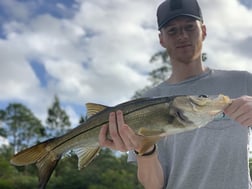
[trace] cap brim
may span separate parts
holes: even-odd
[[[181,14],[177,14],[170,17],[161,24],[160,25],[158,29],[160,30],[162,28],[169,22],[174,19],[180,16],[186,16],[194,18],[197,20],[203,21],[201,17],[190,14],[183,14],[179,13]]]

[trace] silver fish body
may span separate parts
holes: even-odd
[[[113,107],[107,107],[99,104],[87,103],[87,108],[89,117],[86,122],[81,124],[67,133],[59,137],[53,138],[17,153],[11,160],[12,165],[21,166],[35,163],[39,171],[39,188],[44,189],[53,171],[63,154],[71,150],[77,154],[78,158],[78,165],[79,169],[88,165],[100,150],[100,147],[98,141],[98,136],[101,128],[104,124],[108,124],[108,119],[110,112],[114,112],[120,109],[123,113],[125,122],[139,135],[143,136],[142,147],[140,153],[144,153],[149,147],[155,143],[162,137],[191,130],[205,126],[209,122],[213,120],[215,116],[231,103],[231,101],[227,96],[219,95],[218,97],[188,96],[158,97],[160,98],[147,98],[129,101]]]

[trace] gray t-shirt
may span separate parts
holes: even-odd
[[[166,183],[164,189],[247,189],[251,187],[251,182],[249,173],[248,160],[249,129],[226,117],[222,119],[217,119],[210,123],[205,127],[191,131],[166,137],[159,141],[158,146],[158,156],[163,169]],[[252,74],[244,71],[231,71],[213,70],[209,69],[209,71],[199,76],[191,78],[178,84],[169,84],[165,82],[147,92],[146,96],[152,97],[157,96],[190,95],[198,95],[203,94],[212,95],[223,94],[235,98],[245,95],[252,96]],[[136,162],[136,158],[134,153],[130,152],[128,158],[128,162]]]

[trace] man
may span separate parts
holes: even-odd
[[[202,63],[202,44],[207,34],[200,8],[196,0],[168,0],[159,5],[157,12],[160,44],[166,49],[169,55],[172,67],[172,73],[168,80],[147,92],[144,96],[163,96],[200,94],[215,95],[221,93],[230,96],[233,100],[232,104],[224,110],[226,115],[223,119],[217,119],[207,125],[206,127],[183,133],[171,136],[167,136],[158,143],[158,147],[154,146],[149,149],[142,157],[137,154],[142,137],[135,134],[129,126],[125,123],[121,112],[111,112],[109,119],[109,124],[103,126],[100,132],[99,139],[100,145],[117,150],[124,151],[132,150],[129,154],[128,160],[132,162],[136,161],[138,166],[138,179],[146,189],[231,189],[243,189],[252,188],[249,174],[248,161],[248,139],[249,131],[248,127],[252,125],[252,74],[241,71],[229,71],[215,70],[205,67]],[[107,131],[111,135],[112,141],[106,138]]]

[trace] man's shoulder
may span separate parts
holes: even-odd
[[[236,74],[240,75],[241,74],[245,74],[250,73],[248,71],[244,70],[231,70],[217,69],[212,69],[212,72],[217,73],[228,74],[228,75],[232,74]]]
[[[212,70],[213,76],[217,77],[221,77],[226,78],[224,77],[233,78],[237,78],[252,77],[252,74],[250,72],[243,70],[224,70],[218,69],[214,69]]]
[[[146,97],[158,97],[162,96],[163,91],[165,88],[166,90],[168,86],[169,89],[169,86],[167,82],[168,81],[165,81],[161,82],[161,83],[157,85],[152,87],[145,92],[143,96]]]

